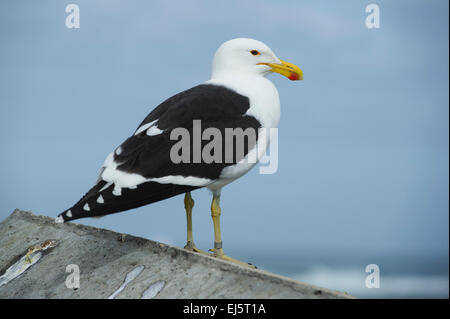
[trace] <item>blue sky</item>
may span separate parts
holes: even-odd
[[[0,13],[0,108],[1,182],[0,219],[5,219],[16,207],[49,216],[55,216],[75,203],[95,182],[98,170],[106,155],[130,135],[145,116],[165,98],[209,79],[213,53],[223,41],[238,37],[251,37],[265,42],[281,58],[302,67],[306,80],[292,83],[279,75],[269,75],[280,92],[282,108],[279,136],[279,169],[275,175],[259,175],[257,169],[225,188],[222,194],[222,232],[225,251],[232,256],[252,256],[259,254],[342,256],[364,255],[373,257],[407,255],[448,257],[449,178],[448,1],[380,1],[381,29],[367,29],[365,8],[370,1],[348,1],[240,1],[73,1],[80,6],[80,29],[66,29],[65,1],[2,1]],[[99,219],[84,219],[79,222],[183,246],[185,239],[185,218],[182,196],[145,207]],[[199,248],[207,249],[213,246],[213,230],[209,209],[211,197],[205,189],[194,192],[194,236]]]

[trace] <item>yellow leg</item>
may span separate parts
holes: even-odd
[[[211,206],[211,215],[213,220],[214,230],[214,248],[219,250],[222,249],[221,233],[220,226],[220,217],[221,213],[220,202],[220,196],[213,195],[213,198]]]
[[[184,248],[195,252],[202,253],[209,255],[208,253],[196,248],[193,238],[192,225],[192,209],[194,206],[194,201],[191,196],[190,191],[185,194],[184,202],[186,211],[187,225],[187,242]]]
[[[213,220],[214,228],[214,248],[209,250],[214,253],[215,257],[228,261],[247,267],[256,268],[256,267],[248,263],[243,262],[232,258],[225,255],[222,246],[220,223],[221,208],[220,207],[220,195],[215,195],[214,193],[211,208],[211,215]]]

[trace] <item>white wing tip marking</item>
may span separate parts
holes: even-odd
[[[101,194],[97,199],[97,203],[102,204],[104,203],[104,199]]]
[[[139,127],[134,134],[135,135],[137,135],[142,132],[146,130],[156,123],[159,120],[154,120],[154,121],[147,123]]]
[[[113,184],[111,183],[113,182],[109,182],[107,183],[98,191],[99,193],[106,189]]]
[[[164,131],[160,130],[157,126],[153,126],[149,128],[148,129],[146,133],[148,136],[154,136],[162,133]]]
[[[83,210],[88,211],[90,211],[90,208],[87,202],[83,207]]]
[[[64,220],[62,216],[57,216],[55,219],[55,223],[64,223]]]

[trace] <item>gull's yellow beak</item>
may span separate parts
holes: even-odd
[[[303,73],[301,69],[297,66],[291,63],[281,60],[281,64],[273,63],[258,63],[258,65],[266,65],[270,67],[272,72],[275,72],[285,76],[291,80],[303,80]]]

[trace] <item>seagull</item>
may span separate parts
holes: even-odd
[[[278,73],[292,80],[303,80],[303,74],[300,68],[293,64],[279,59],[267,45],[260,41],[247,38],[236,38],[223,43],[217,50],[213,58],[211,79],[201,84],[172,96],[159,105],[145,118],[132,135],[107,156],[101,168],[96,184],[74,205],[57,216],[54,222],[61,223],[87,217],[99,217],[131,209],[183,194],[187,221],[187,241],[184,249],[204,254],[245,266],[253,265],[229,257],[223,252],[220,223],[220,197],[222,188],[245,174],[256,165],[273,138],[273,134],[263,132],[278,127],[280,116],[280,100],[276,87],[266,76],[271,73]],[[197,248],[194,243],[192,228],[192,210],[195,204],[190,192],[200,188],[208,188],[212,194],[211,213],[214,229],[214,248],[208,253]]]

